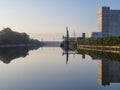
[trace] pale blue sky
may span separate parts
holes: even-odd
[[[112,10],[113,9],[120,9],[120,0],[0,0],[0,29],[2,29],[4,27],[9,27],[16,31],[22,32],[37,33],[64,33],[65,31],[65,27],[68,26],[71,32],[75,32],[74,31],[77,33],[97,31],[98,22],[97,19],[98,12],[98,8],[102,6],[110,6]]]

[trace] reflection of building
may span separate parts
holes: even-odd
[[[103,37],[106,36],[120,36],[120,10],[110,10],[110,7],[103,7],[99,9],[98,14],[98,31],[101,32],[102,32]]]
[[[120,62],[107,60],[102,60],[98,61],[98,82],[101,83],[99,84],[104,86],[105,85],[110,85],[110,83],[119,83],[120,81]]]
[[[98,80],[99,84],[104,86],[106,85],[110,85],[110,83],[120,83],[120,54],[118,53],[104,52],[97,51],[87,50],[81,50],[79,54],[82,54],[83,53],[90,56],[92,60],[98,60]]]

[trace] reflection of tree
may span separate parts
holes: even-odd
[[[90,50],[79,50],[79,53],[83,53],[88,55],[92,57],[94,60],[94,58],[105,59],[116,61],[114,60],[119,61],[120,61],[120,53],[116,53],[108,52],[94,51]]]
[[[32,47],[8,47],[10,48],[6,47],[4,48],[0,48],[0,60],[7,64],[9,63],[14,59],[21,57],[26,57],[28,54],[29,50],[37,49],[37,46],[36,48]]]

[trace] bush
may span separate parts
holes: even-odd
[[[116,46],[120,45],[120,37],[110,36],[109,37],[97,38],[89,38],[78,40],[78,44],[83,45],[103,45]]]

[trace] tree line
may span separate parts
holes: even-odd
[[[0,45],[11,44],[39,44],[41,43],[37,40],[33,39],[31,39],[28,37],[30,36],[25,33],[20,33],[13,31],[9,28],[4,28],[4,29],[0,31]]]
[[[120,36],[116,37],[117,36],[107,36],[109,37],[97,38],[91,38],[79,39],[77,43],[80,45],[105,45],[108,46],[106,45],[111,46],[120,46]]]

